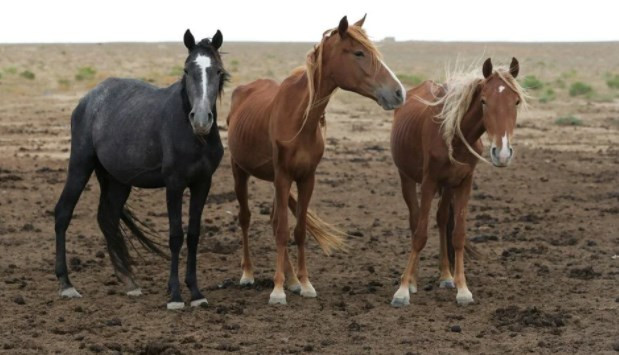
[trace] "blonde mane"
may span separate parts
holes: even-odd
[[[309,100],[305,111],[302,125],[298,132],[289,141],[293,140],[300,134],[306,123],[311,109],[329,100],[335,91],[330,95],[317,101],[316,93],[320,90],[323,61],[323,51],[325,43],[330,37],[338,32],[337,27],[324,32],[321,42],[308,52],[304,69],[302,66],[293,69],[291,75],[297,74],[304,70],[307,77],[307,83],[309,96]],[[348,27],[347,34],[370,52],[372,60],[372,64],[375,68],[379,67],[382,56],[378,49],[368,37],[366,33],[361,27],[352,25]],[[321,126],[325,127],[326,123],[323,116],[321,119]],[[315,79],[318,79],[317,83],[315,85]]]
[[[477,87],[484,79],[479,75],[480,71],[478,68],[472,71],[455,70],[447,73],[446,87],[446,91],[445,95],[433,101],[428,101],[418,98],[423,103],[430,106],[437,106],[441,105],[441,111],[435,116],[441,123],[441,130],[442,136],[448,148],[448,155],[451,162],[458,163],[453,156],[453,148],[452,144],[455,137],[460,138],[471,153],[479,159],[489,164],[491,163],[475,151],[465,138],[461,130],[461,122],[464,116],[470,107]],[[509,72],[509,68],[503,67],[499,67],[494,70],[501,80],[520,97],[520,102],[519,109],[526,108],[528,95],[525,90]]]

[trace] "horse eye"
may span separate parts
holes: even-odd
[[[355,54],[354,55],[357,57],[364,57],[365,55],[363,51],[357,51],[353,53]]]
[[[183,70],[184,74],[186,74],[187,76],[188,72],[187,69],[185,69]]]
[[[218,68],[217,75],[221,76],[222,74],[223,76],[223,70],[219,69]]]
[[[519,105],[521,101],[519,100],[517,100],[516,105],[517,107]]]
[[[485,99],[481,99],[481,103],[482,105],[486,105],[486,103]]]

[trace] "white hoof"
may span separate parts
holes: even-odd
[[[208,303],[206,299],[204,298],[196,300],[190,302],[190,306],[193,307],[198,307],[204,305],[208,305]]]
[[[411,284],[410,286],[409,284],[409,292],[413,294],[416,294],[418,291],[416,286]]]
[[[273,305],[277,304],[281,304],[285,305],[287,304],[286,300],[286,296],[283,290],[273,290],[271,294],[270,295],[269,304]]]
[[[167,305],[167,309],[170,310],[176,310],[183,309],[185,306],[184,302],[168,302]]]
[[[246,275],[244,272],[239,283],[242,286],[246,286],[253,285],[254,283],[254,279],[253,275]]]
[[[460,305],[465,305],[470,304],[474,302],[472,294],[468,289],[459,289],[456,298],[457,303]]]
[[[131,297],[135,297],[142,296],[143,294],[140,288],[136,288],[136,289],[126,292],[126,295]]]
[[[394,307],[402,307],[410,304],[410,301],[409,288],[405,287],[400,287],[396,293],[394,295],[391,304]],[[412,287],[414,286],[410,286],[408,287]]]
[[[287,288],[290,291],[296,294],[298,294],[302,293],[302,287],[300,283],[296,283],[294,284],[288,285]]]
[[[439,288],[446,288],[451,289],[455,288],[455,284],[453,279],[448,279],[446,280],[441,280],[439,286]]]
[[[62,298],[80,298],[82,297],[80,293],[73,287],[70,287],[60,291],[59,293]]]
[[[301,285],[301,289],[300,294],[301,296],[309,298],[313,298],[317,297],[317,293],[314,288],[310,282],[306,282],[308,283],[305,285]]]

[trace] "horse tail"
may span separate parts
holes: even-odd
[[[152,239],[157,236],[154,230],[136,217],[134,213],[126,206],[121,213],[121,219],[126,227],[127,227],[145,249],[158,255],[165,258],[168,258],[167,254],[160,249],[161,244],[160,244]],[[123,233],[124,239],[128,239],[126,233],[121,229],[121,233]]]
[[[330,255],[333,250],[337,250],[346,251],[346,246],[344,240],[347,234],[321,219],[312,211],[308,209],[307,214],[307,222],[306,226],[307,230],[316,241],[326,255]],[[289,196],[288,203],[290,211],[296,216],[297,204],[297,200],[291,193]]]
[[[455,216],[454,212],[453,203],[450,203],[449,210],[449,214],[446,231],[446,240],[448,256],[450,267],[453,274],[455,266],[455,251],[453,245],[453,233],[455,225]],[[482,254],[475,246],[468,244],[465,239],[464,251],[464,255],[467,260],[472,260],[481,258]]]

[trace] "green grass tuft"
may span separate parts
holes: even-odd
[[[539,101],[542,103],[547,103],[556,99],[556,95],[555,91],[551,88],[546,88],[542,93],[539,98]]]
[[[420,76],[413,74],[398,73],[396,76],[402,83],[403,84],[407,86],[414,86],[418,85],[424,81],[424,79]]]
[[[612,76],[609,76],[606,82],[609,88],[615,89],[619,89],[619,75],[617,74],[616,74]]]
[[[583,121],[579,118],[576,117],[572,115],[568,116],[566,116],[560,117],[555,120],[555,124],[562,126],[581,126],[583,125]]]
[[[593,90],[591,86],[582,82],[575,82],[570,86],[569,91],[569,95],[574,97],[575,96],[580,96],[592,93]]]
[[[88,66],[86,67],[80,67],[78,70],[77,74],[75,75],[75,79],[79,81],[90,80],[94,78],[97,71],[93,68]]]
[[[533,90],[537,90],[542,89],[543,85],[543,83],[536,76],[532,75],[526,75],[522,81],[522,84],[525,89]]]
[[[31,80],[35,79],[35,74],[32,72],[28,70],[25,70],[20,73],[20,75],[21,77],[26,79]]]

